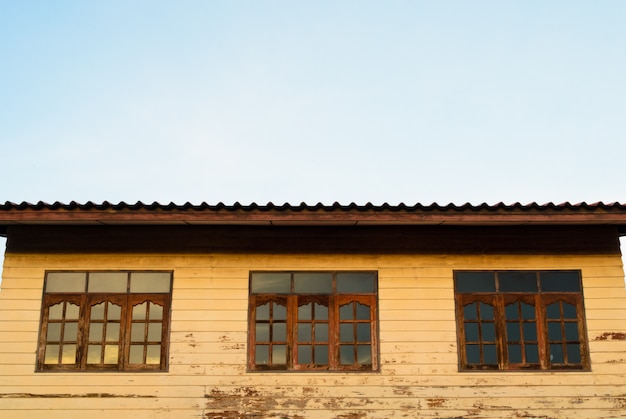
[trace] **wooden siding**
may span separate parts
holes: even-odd
[[[521,417],[554,418],[623,418],[626,404],[626,293],[620,255],[432,255],[216,254],[95,254],[90,255],[15,253],[6,254],[0,302],[0,416],[25,419],[45,410],[45,418],[92,417],[175,418],[443,418],[464,417],[485,418]],[[174,270],[169,372],[160,373],[34,373],[44,271],[48,269],[157,269]],[[336,373],[246,372],[248,274],[250,270],[319,270],[378,270],[379,279],[380,372]],[[459,372],[452,281],[453,269],[578,269],[582,271],[591,362],[591,372]]]

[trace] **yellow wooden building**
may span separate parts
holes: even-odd
[[[77,203],[0,204],[0,235],[7,237],[0,295],[0,416],[4,418],[346,418],[618,418],[626,416],[626,292],[618,237],[626,233],[626,206],[620,204],[470,205],[208,205]]]

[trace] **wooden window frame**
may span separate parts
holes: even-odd
[[[248,371],[252,372],[273,371],[315,371],[338,372],[353,372],[362,371],[371,372],[379,370],[378,305],[378,275],[376,271],[255,271],[250,273],[251,284],[253,275],[257,273],[291,274],[291,288],[288,292],[278,293],[254,293],[250,287],[249,299],[248,332]],[[278,365],[256,364],[256,348],[257,344],[256,333],[256,308],[268,302],[276,302],[285,305],[287,314],[286,323],[286,340],[277,343],[281,345],[286,345],[286,363]],[[339,353],[341,343],[339,331],[341,323],[351,323],[369,323],[369,341],[358,342],[355,336],[354,342],[342,342],[347,346],[352,345],[356,348],[360,344],[370,346],[371,363],[360,364],[355,356],[354,364],[341,364]],[[328,307],[328,320],[321,320],[313,319],[300,321],[300,323],[328,323],[328,341],[316,341],[314,336],[311,341],[303,342],[298,341],[298,308],[308,303],[317,303]],[[331,274],[333,279],[332,292],[327,294],[311,293],[298,293],[293,291],[293,274],[327,274]],[[362,273],[374,275],[374,292],[350,292],[342,293],[337,291],[336,282],[336,274]],[[298,352],[301,345],[328,344],[328,364],[315,364],[312,354],[312,364],[298,364]],[[369,306],[369,320],[340,320],[339,308],[354,302]],[[264,345],[272,345],[266,341],[258,341]]]
[[[568,371],[590,371],[590,361],[586,325],[581,272],[572,270],[556,270],[524,271],[454,271],[457,336],[460,371],[553,371],[557,370]],[[536,274],[538,291],[500,291],[497,278],[495,291],[457,291],[458,273],[492,273],[496,279],[500,273],[517,273]],[[465,323],[480,323],[481,320],[466,319],[464,312],[465,307],[476,302],[492,305],[494,314],[495,340],[486,342],[482,336],[482,327],[478,327],[479,341],[466,340]],[[579,291],[542,291],[540,284],[540,275],[545,272],[578,274]],[[528,339],[531,345],[537,344],[538,362],[531,362],[524,346],[524,331],[520,331],[520,340],[507,340],[507,323],[514,323],[519,321],[520,330],[524,330],[522,324],[526,323],[535,324],[536,340]],[[550,352],[550,344],[561,345],[564,349],[567,344],[578,345],[579,362],[569,362],[567,352],[563,350],[563,362],[552,362]],[[507,319],[504,309],[517,301],[534,307],[534,317],[530,319]],[[562,305],[560,305],[561,318],[547,319],[546,308],[555,302],[563,302],[575,307],[576,317],[564,317]],[[482,342],[489,344],[495,342],[497,363],[484,363]],[[548,331],[548,321],[561,324],[561,340],[551,340]],[[479,346],[480,363],[468,363],[467,345]],[[507,347],[512,343],[524,348],[519,350],[523,362],[512,362]],[[566,341],[565,323],[576,323],[577,339]]]
[[[105,371],[138,372],[144,371],[164,372],[168,371],[170,317],[173,275],[173,271],[47,271],[44,283],[36,366],[36,372],[90,372]],[[53,323],[64,323],[65,319],[49,319],[49,308],[63,302],[67,302],[78,306],[77,338],[75,342],[76,347],[74,363],[46,363],[46,347],[49,342],[47,337],[49,325]],[[136,273],[143,274],[148,273],[169,274],[169,292],[132,292],[128,286],[126,292],[88,292],[89,275],[93,273],[119,273],[128,275],[128,285],[132,274]],[[77,273],[86,274],[85,290],[80,292],[46,292],[48,273]],[[101,360],[100,364],[88,363],[88,346],[99,344],[103,346],[117,346],[117,363],[106,364],[102,362],[104,354],[100,355]],[[143,345],[143,359],[145,359],[148,346],[159,346],[159,363],[130,363],[131,343],[134,347]],[[91,316],[91,309],[101,303],[111,303],[120,307],[119,319],[108,323],[106,318],[93,320]],[[103,323],[105,329],[109,323],[119,323],[119,339],[111,341],[104,335],[100,340],[90,339],[90,326]],[[133,319],[133,308],[146,302],[162,306],[161,318],[149,320],[150,312],[146,313],[147,319]],[[131,341],[132,325],[145,323],[144,340]],[[148,340],[149,323],[161,323],[160,340]],[[63,357],[60,351],[59,360]]]

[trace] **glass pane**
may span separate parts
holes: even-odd
[[[519,317],[518,307],[518,303],[514,303],[507,305],[505,308],[505,315],[506,319],[513,320],[518,319]]]
[[[563,302],[563,317],[566,319],[575,319],[577,318],[576,311],[576,306]]]
[[[160,342],[161,340],[162,327],[162,323],[149,323],[148,326],[148,341],[153,342]]]
[[[287,273],[253,273],[251,276],[250,292],[253,294],[264,293],[289,293],[291,290],[291,274]]]
[[[76,345],[75,345],[69,344],[71,345],[63,345],[62,362],[62,364],[75,364],[76,360]]]
[[[455,292],[460,293],[487,292],[496,292],[495,283],[495,274],[492,272],[457,272],[455,278]]]
[[[314,304],[314,308],[315,314],[314,312],[315,319],[320,320],[328,320],[328,307],[325,306],[317,303]]]
[[[521,340],[520,329],[519,324],[517,323],[507,322],[506,326],[507,336],[507,338],[506,336],[507,341],[517,342]]]
[[[526,362],[529,363],[539,363],[538,346],[533,344],[528,344],[530,345],[525,345],[526,351]]]
[[[498,273],[499,289],[500,292],[538,292],[536,272],[515,271],[517,272],[502,272]]]
[[[161,305],[157,304],[151,302],[149,305],[149,316],[150,320],[161,320],[163,316],[163,308]]]
[[[92,306],[90,310],[90,319],[93,320],[102,320],[104,319],[104,315],[105,307],[106,302],[103,302]]]
[[[479,341],[479,332],[478,323],[467,323],[466,321],[465,326],[465,337],[466,341],[476,342]]]
[[[536,323],[524,323],[523,326],[524,336],[524,340],[527,341],[537,341],[537,338]]]
[[[312,318],[312,311],[313,303],[309,303],[304,305],[303,305],[298,308],[298,319],[303,320],[311,320]]]
[[[143,354],[144,346],[142,345],[131,345],[130,348],[130,352],[129,363],[132,364],[142,364],[144,363],[143,358]]]
[[[548,337],[550,341],[561,341],[563,338],[561,328],[561,323],[553,322],[549,322],[548,325]]]
[[[44,364],[58,364],[58,360],[60,348],[60,345],[46,345]]]
[[[130,293],[169,293],[171,286],[171,274],[167,272],[136,272],[131,273],[130,286]]]
[[[477,304],[478,303],[474,302],[463,307],[464,319],[469,320],[476,320],[478,319],[477,308]]]
[[[144,342],[145,340],[145,335],[144,337],[145,329],[145,323],[134,323],[132,324],[131,333],[131,341],[134,342]]]
[[[119,349],[117,345],[105,345],[104,364],[117,364],[118,362],[118,355]]]
[[[63,307],[64,303],[63,302],[55,304],[49,307],[48,318],[48,319],[53,320],[59,320],[63,318]]]
[[[121,312],[121,306],[109,302],[108,304],[107,319],[110,320],[120,320]]]
[[[286,307],[282,305],[275,303],[273,303],[273,319],[276,320],[286,320]]]
[[[340,309],[340,319],[343,320],[350,320],[354,319],[352,302],[351,304],[350,302],[349,304],[341,306]]]
[[[317,342],[327,342],[328,340],[328,325],[323,323],[316,323],[315,325],[314,340]]]
[[[314,356],[315,360],[315,364],[321,365],[325,365],[329,363],[328,356],[328,346],[326,345],[316,345],[315,348],[315,352]]]
[[[354,342],[354,330],[352,322],[347,324],[340,324],[340,341],[343,342]]]
[[[340,345],[340,364],[345,365],[353,365],[355,362],[354,347],[351,345]]]
[[[466,351],[467,363],[470,364],[479,364],[481,363],[480,358],[480,346],[478,345],[466,345]]]
[[[371,340],[371,331],[370,324],[368,323],[359,323],[356,325],[357,329],[357,341],[360,342],[370,342]]]
[[[308,345],[298,345],[298,363],[301,364],[311,364],[312,362],[312,347]]]
[[[160,355],[161,349],[160,345],[148,345],[147,348],[146,364],[153,365],[157,364],[156,365],[160,364]]]
[[[356,305],[356,319],[359,320],[370,320],[370,307],[366,305],[363,305],[357,302]]]
[[[549,271],[540,273],[540,280],[542,291],[547,292],[565,292],[569,291],[573,292],[577,292],[581,291],[579,272],[574,271],[552,272]]]
[[[581,363],[581,361],[580,348],[578,344],[568,344],[566,346],[568,361],[568,363],[572,363],[577,364]]]
[[[310,324],[298,324],[298,341],[301,342],[310,342],[311,340],[312,333],[312,329]]]
[[[88,288],[88,292],[107,292],[126,293],[127,289],[127,273],[115,272],[98,272],[89,274]]]
[[[90,323],[89,326],[89,341],[96,341],[98,342],[102,341],[103,335],[103,329],[104,331],[103,323]]]
[[[272,363],[275,364],[286,364],[286,346],[284,345],[274,345],[272,348]]]
[[[494,318],[494,311],[492,306],[488,304],[481,302],[480,303],[480,316],[482,320],[493,320]]]
[[[267,303],[256,307],[256,319],[259,320],[269,320],[269,303]]]
[[[376,274],[367,272],[359,273],[353,272],[355,273],[338,273],[336,278],[337,282],[337,293],[372,293],[376,291]]]
[[[273,330],[272,341],[286,341],[286,323],[274,323],[273,326]]]
[[[59,272],[57,273],[48,273],[46,281],[46,292],[85,292],[86,278],[86,272]]]
[[[509,362],[512,363],[520,363],[522,362],[522,358],[521,345],[508,345],[508,350]]]
[[[87,364],[100,364],[101,352],[101,346],[99,345],[89,345],[88,347]]]
[[[328,273],[294,273],[294,292],[299,293],[332,294],[332,274]]]
[[[269,342],[269,324],[265,323],[257,323],[256,326],[256,340],[259,341],[265,342]]]
[[[61,338],[61,323],[48,323],[48,325],[46,339],[49,342],[59,342]]]
[[[358,364],[365,365],[372,365],[371,349],[370,345],[357,345],[357,360]]]
[[[562,348],[563,347],[559,344],[554,344],[550,345],[550,362],[559,364],[564,363],[564,358]]]
[[[145,320],[146,318],[147,302],[143,302],[143,303],[133,306],[132,313],[132,319],[135,320]]]
[[[118,323],[107,323],[106,337],[106,341],[109,342],[115,342],[119,341],[120,331],[120,324]]]
[[[488,341],[490,342],[495,341],[495,324],[493,323],[481,323],[482,335],[482,340],[484,341]]]
[[[535,307],[532,305],[527,304],[522,302],[521,304],[522,318],[525,320],[531,320],[535,319]]]
[[[483,345],[483,349],[484,361],[485,364],[497,364],[496,346],[494,345]]]
[[[63,340],[67,342],[68,341],[77,341],[78,327],[78,323],[74,322],[66,322],[64,326],[64,329]]]
[[[566,322],[568,323],[565,323],[565,339],[568,341],[578,341],[579,336],[578,335],[578,327],[577,323],[570,322]]]
[[[255,363],[261,365],[265,365],[269,363],[269,346],[267,345],[256,345],[255,352]]]
[[[546,312],[548,320],[549,319],[560,319],[561,317],[560,310],[560,306],[559,302],[548,305],[546,308]]]
[[[65,319],[68,320],[77,320],[79,317],[79,311],[80,307],[77,305],[71,303],[67,303],[66,306],[66,312]]]

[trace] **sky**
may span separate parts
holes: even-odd
[[[626,202],[626,103],[626,1],[527,0],[333,1],[200,0],[168,1],[0,0],[0,202],[68,202],[253,203],[435,203]]]

